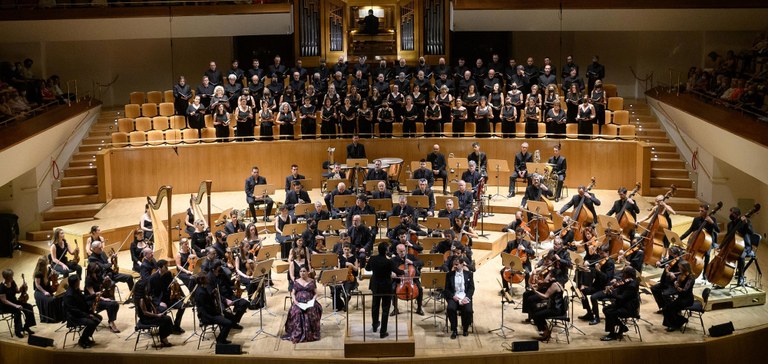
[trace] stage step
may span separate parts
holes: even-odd
[[[652,158],[663,159],[680,159],[680,154],[675,151],[676,152],[666,152],[654,151],[650,154]]]
[[[678,188],[675,195],[676,197],[695,198],[697,193],[691,188]],[[663,195],[669,190],[669,186],[661,187],[654,187],[656,186],[650,188],[652,196]]]
[[[41,222],[40,229],[43,230],[52,230],[53,228],[86,221],[90,221],[95,220],[92,218],[77,218],[73,219],[51,220],[46,220]]]
[[[81,144],[79,147],[78,151],[81,152],[86,152],[95,153],[103,149],[107,148],[109,147],[105,144]]]
[[[93,152],[78,152],[73,154],[72,159],[73,160],[95,160],[95,153]]]
[[[651,178],[658,177],[683,178],[688,178],[689,176],[688,171],[684,169],[674,168],[651,168]]]
[[[45,255],[49,254],[49,247],[48,243],[50,239],[39,239],[36,241],[32,241],[29,237],[29,233],[27,234],[28,240],[20,240],[19,242],[21,245],[21,250],[28,253],[41,255]],[[50,234],[51,232],[49,231],[44,233]]]
[[[27,240],[36,242],[45,241],[45,242],[50,241],[52,233],[52,230],[41,230],[39,231],[28,231],[26,234],[26,238]],[[24,244],[22,244],[22,250],[26,250],[24,248]]]
[[[650,145],[652,151],[665,152],[677,152],[677,148],[673,144],[669,143],[660,143],[652,142],[648,144]]]
[[[93,175],[83,176],[67,177],[61,178],[61,186],[64,187],[76,186],[91,185],[95,185],[98,183],[96,174]]]
[[[65,170],[64,175],[65,177],[84,176],[97,176],[97,169],[94,167],[73,167]]]
[[[57,195],[60,197],[66,196],[81,195],[89,195],[98,194],[98,185],[83,185],[81,186],[74,186],[62,187],[57,190]]]
[[[669,186],[673,184],[680,188],[692,188],[692,181],[687,178],[682,178],[660,177],[651,177],[651,186],[658,187]]]
[[[73,160],[69,162],[69,167],[91,167],[95,166],[96,162],[95,161],[83,160]]]
[[[78,218],[92,218],[104,207],[105,203],[92,203],[88,204],[84,204],[63,206],[55,206],[43,212],[42,216],[44,220],[69,219]]]
[[[656,158],[651,158],[651,168],[657,168],[680,169],[685,169],[685,162],[678,158],[674,159]]]
[[[90,195],[81,195],[61,196],[54,198],[54,205],[56,206],[75,205],[95,203],[98,202],[99,196],[96,194],[92,194]]]

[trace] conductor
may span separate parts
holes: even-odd
[[[388,248],[387,243],[382,242],[378,246],[378,255],[371,257],[366,265],[366,269],[372,271],[372,276],[370,280],[370,289],[374,295],[371,314],[372,314],[372,325],[374,333],[381,325],[380,337],[384,338],[388,336],[387,329],[387,325],[393,290],[392,277],[394,272],[397,276],[405,273],[397,268],[393,263],[386,255]],[[378,315],[381,308],[381,316]]]
[[[368,14],[365,18],[359,21],[360,24],[363,24],[363,33],[368,34],[374,34],[378,33],[379,25],[379,19],[374,14],[373,10],[369,8]]]

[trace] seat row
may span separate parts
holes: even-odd
[[[167,90],[163,91],[159,91],[139,92],[131,92],[129,95],[130,104],[137,104],[152,103],[159,104],[164,102],[169,103],[174,102],[174,96],[172,90]]]

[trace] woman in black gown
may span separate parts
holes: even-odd
[[[316,132],[316,107],[312,103],[312,98],[304,96],[303,105],[298,109],[301,120],[301,139],[314,139]]]
[[[323,106],[321,109],[321,138],[324,139],[335,138],[338,120],[337,115],[336,108],[333,104],[333,98],[326,95],[323,102]]]
[[[547,136],[551,138],[556,138],[561,139],[565,137],[566,127],[566,116],[565,112],[561,109],[560,102],[553,104],[553,108],[548,111],[545,119],[547,132]]]
[[[391,138],[392,134],[394,118],[394,110],[389,106],[389,102],[387,99],[383,99],[381,108],[378,109],[377,119],[379,127],[379,136],[382,138]]]
[[[402,110],[403,137],[415,137],[416,133],[416,124],[420,114],[419,108],[414,104],[412,96],[408,95],[405,99],[405,104]]]
[[[288,102],[283,102],[280,107],[280,110],[276,118],[276,122],[279,126],[280,140],[290,140],[294,139],[294,126],[296,122],[296,118]]]
[[[198,133],[198,138],[202,136],[202,129],[205,128],[205,114],[207,110],[204,105],[202,105],[200,96],[195,96],[192,103],[187,106],[186,113],[189,127],[193,129],[197,129]]]
[[[356,107],[352,105],[352,100],[348,97],[346,97],[343,104],[340,108],[338,113],[341,120],[341,128],[342,132],[341,137],[344,138],[351,138],[353,134],[355,134],[356,129],[357,117],[357,112]]]
[[[585,96],[582,100],[582,104],[578,108],[577,115],[578,129],[579,139],[589,140],[593,132],[593,125],[595,120],[596,114],[594,106],[591,103],[591,99]]]
[[[594,85],[594,88],[591,92],[591,102],[595,109],[596,118],[596,122],[598,126],[598,133],[600,134],[602,131],[602,126],[606,124],[605,115],[606,103],[606,99],[605,92],[603,88],[602,80],[597,80]]]
[[[478,105],[475,109],[476,138],[486,138],[490,137],[490,119],[493,115],[492,109],[488,102],[487,98],[485,96],[481,96]]]
[[[467,109],[463,106],[463,102],[461,98],[457,98],[454,107],[451,111],[452,126],[453,136],[455,138],[464,136],[465,127],[465,123],[468,118],[468,113]]]
[[[216,108],[213,117],[214,119],[215,135],[218,142],[227,142],[230,132],[229,126],[230,124],[230,113],[226,109],[224,103],[219,103]]]
[[[566,104],[567,110],[566,114],[568,123],[577,123],[576,119],[579,105],[582,97],[580,93],[577,88],[577,84],[572,84],[566,96]]]
[[[540,116],[540,110],[536,102],[536,98],[528,98],[527,105],[524,110],[525,130],[525,138],[536,138],[538,135],[538,124]]]
[[[274,140],[274,132],[273,128],[275,120],[274,116],[271,109],[269,107],[268,101],[262,98],[261,105],[261,111],[259,112],[260,140],[265,141],[269,141]]]
[[[507,97],[507,99],[504,106],[501,110],[501,122],[502,138],[510,138],[515,136],[516,128],[516,124],[519,118],[518,119],[517,109],[513,103],[511,97]]]
[[[357,109],[358,125],[358,134],[363,138],[371,138],[373,130],[373,110],[369,107],[369,103],[368,99],[362,99],[360,107]]]

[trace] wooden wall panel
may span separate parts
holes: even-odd
[[[196,191],[201,180],[213,179],[213,191],[239,191],[244,189],[244,180],[249,176],[251,166],[257,165],[269,182],[282,186],[285,178],[290,172],[290,165],[296,162],[300,167],[300,173],[313,179],[313,186],[319,186],[322,164],[328,157],[326,150],[329,146],[336,147],[335,160],[342,162],[346,159],[346,146],[351,140],[328,140],[287,141],[193,145],[114,149],[107,151],[111,165],[109,169],[112,183],[112,198],[122,198],[155,195],[159,186],[167,184],[173,186],[175,193],[190,193]],[[562,140],[562,154],[569,160],[566,185],[572,188],[588,183],[591,176],[597,177],[597,189],[613,189],[623,186],[632,186],[638,179],[639,150],[635,141],[594,141]],[[471,151],[471,139],[374,139],[363,141],[370,161],[376,158],[395,157],[405,159],[400,181],[406,180],[405,165],[425,157],[435,143],[441,145],[441,151],[447,156],[452,152],[457,157],[465,158]],[[489,159],[506,159],[511,166],[516,152],[520,149],[523,139],[490,139],[481,141],[481,150],[487,153]],[[555,140],[529,140],[530,151],[540,150],[542,162],[551,156],[552,147],[559,143]],[[510,173],[500,173],[501,192],[505,194]],[[489,171],[490,178],[489,185],[496,186],[495,171]]]

